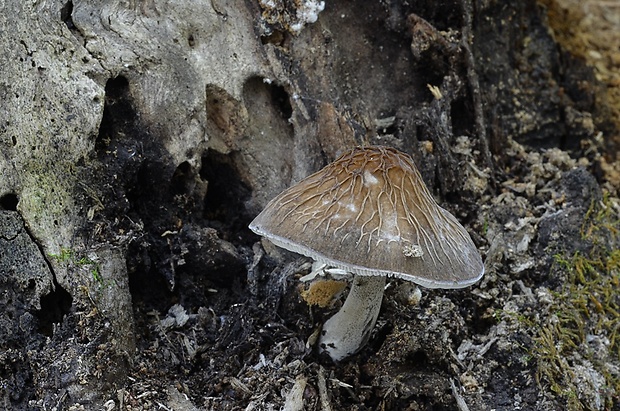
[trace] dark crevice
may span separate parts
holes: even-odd
[[[0,197],[0,209],[11,211],[17,211],[17,206],[19,202],[19,199],[17,195],[13,193],[8,193],[1,196]]]
[[[277,85],[272,85],[270,89],[271,93],[271,97],[275,107],[277,107],[281,113],[284,119],[289,119],[292,115],[293,110],[290,101],[289,96],[284,87]]]
[[[130,245],[128,252],[128,256],[131,252],[132,257],[129,257],[127,262],[129,274],[128,279],[129,290],[132,297],[135,313],[136,321],[140,322],[145,319],[140,313],[154,309],[162,311],[168,308],[172,301],[174,301],[174,294],[170,289],[169,279],[159,273],[153,265],[153,260],[149,249],[145,249],[140,243],[135,242]]]
[[[272,44],[276,46],[282,46],[284,43],[287,37],[286,32],[278,30],[273,30],[270,34],[266,34],[261,36],[261,42],[263,45],[268,44]]]
[[[238,284],[245,271],[245,262],[233,248],[221,243],[216,231],[210,228],[204,216],[205,195],[215,190],[225,190],[217,183],[222,178],[234,188],[237,177],[224,177],[231,173],[226,169],[212,172],[207,183],[190,161],[174,162],[166,148],[162,137],[143,123],[132,96],[132,83],[122,76],[108,81],[102,122],[96,144],[96,154],[103,175],[95,177],[104,191],[100,196],[109,199],[105,210],[98,215],[99,224],[108,228],[103,235],[113,237],[119,232],[125,233],[131,230],[135,233],[126,253],[129,285],[137,328],[147,327],[150,311],[155,310],[165,312],[172,304],[179,303],[187,307],[203,304],[207,289],[222,284],[232,287],[231,283]],[[230,205],[230,216],[235,215],[237,205]],[[212,197],[208,203],[221,202],[220,198]],[[118,215],[127,217],[119,220]]]
[[[72,295],[57,283],[55,276],[54,277],[54,290],[40,298],[41,309],[35,312],[34,315],[38,318],[39,324],[39,332],[44,335],[50,337],[53,335],[53,325],[62,323],[64,316],[68,314],[72,305]]]
[[[127,79],[121,76],[107,80],[105,88],[105,102],[103,116],[99,130],[99,134],[96,140],[95,148],[101,159],[107,155],[114,152],[113,140],[118,140],[119,130],[129,128],[130,120],[135,114],[134,110],[129,101],[129,83]]]
[[[96,155],[101,165],[102,175],[97,178],[108,183],[99,185],[105,189],[100,196],[109,199],[106,209],[99,215],[100,223],[108,229],[101,236],[113,238],[120,232],[136,231],[139,235],[130,243],[127,255],[127,264],[129,275],[129,288],[135,305],[159,306],[168,302],[175,280],[173,266],[172,246],[169,242],[176,237],[161,236],[166,232],[177,232],[185,219],[185,210],[176,206],[172,198],[177,195],[185,195],[189,189],[191,169],[189,163],[184,163],[175,171],[161,141],[142,122],[133,102],[129,80],[122,75],[108,80],[106,84],[103,116],[95,144]],[[117,216],[126,216],[122,220]]]
[[[73,7],[73,2],[70,0],[61,8],[60,12],[61,18],[61,19],[65,24],[69,30],[74,31],[78,30],[77,29],[72,19]]]
[[[190,48],[194,48],[196,45],[196,40],[193,34],[189,34],[187,38],[187,42]]]
[[[412,365],[417,369],[424,369],[428,367],[430,359],[425,351],[421,350],[416,351],[407,353],[405,357],[407,363]]]
[[[33,314],[38,320],[38,331],[45,336],[49,337],[53,336],[54,324],[60,324],[71,309],[73,301],[71,294],[60,285],[52,265],[47,258],[43,248],[28,229],[27,225],[24,224],[24,229],[32,241],[37,247],[48,269],[52,276],[53,290],[40,298],[40,309],[35,311]]]
[[[201,161],[203,165],[200,174],[201,178],[208,181],[208,189],[205,200],[204,216],[210,225],[222,233],[224,239],[230,240],[225,233],[231,233],[231,237],[246,239],[251,243],[255,237],[249,238],[250,233],[247,227],[252,218],[245,207],[245,202],[251,197],[251,190],[241,179],[234,163],[232,155],[225,155],[209,149]]]
[[[368,342],[368,346],[373,353],[377,353],[383,345],[388,337],[393,331],[393,326],[388,323],[381,327],[377,327],[372,337]]]
[[[472,104],[468,95],[467,98],[459,98],[451,102],[450,109],[450,114],[452,130],[454,136],[471,136],[476,135],[473,129],[473,125],[471,119],[474,117]]]
[[[173,195],[181,195],[190,193],[192,190],[192,186],[194,182],[194,174],[191,165],[186,161],[180,164],[175,171],[172,177],[170,184],[170,190]]]

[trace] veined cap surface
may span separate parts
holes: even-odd
[[[411,157],[395,149],[381,146],[357,147],[342,155],[332,163],[276,196],[250,224],[250,229],[279,246],[357,275],[381,275],[398,277],[429,288],[462,288],[477,282],[484,273],[484,266],[480,255],[468,233],[453,215],[438,205],[424,183]]]

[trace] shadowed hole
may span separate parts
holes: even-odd
[[[274,104],[280,111],[285,119],[289,119],[292,115],[292,107],[290,103],[289,95],[282,86],[272,85],[270,90],[271,92],[271,97]]]
[[[176,169],[172,177],[170,186],[172,194],[175,195],[185,194],[191,192],[191,188],[193,181],[193,173],[192,168],[189,162],[185,161],[180,164]]]
[[[69,30],[73,30],[72,31],[77,29],[72,19],[73,5],[73,1],[69,1],[61,8],[60,13],[61,19],[65,24]]]
[[[17,195],[13,193],[8,193],[6,194],[1,196],[0,199],[0,209],[2,209],[10,211],[17,211],[17,207],[19,200]]]
[[[282,46],[284,42],[286,39],[286,33],[283,32],[278,30],[274,30],[274,31],[267,35],[265,35],[261,36],[261,43],[265,45],[266,44],[272,44],[278,46]]]
[[[250,198],[251,190],[241,179],[234,163],[230,155],[222,154],[209,149],[201,161],[203,165],[199,175],[208,182],[208,188],[205,200],[205,218],[210,221],[212,226],[220,231],[226,240],[233,240],[225,237],[227,232],[236,237],[245,237],[244,233],[249,233],[248,225],[251,220],[244,203]]]
[[[55,284],[55,290],[41,297],[40,300],[41,309],[34,313],[39,321],[39,332],[44,335],[50,337],[53,335],[53,325],[61,323],[65,315],[68,314],[72,304],[72,296],[62,287],[58,284]]]

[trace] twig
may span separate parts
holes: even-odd
[[[250,294],[255,297],[258,295],[258,276],[257,267],[260,261],[265,254],[265,252],[259,242],[258,242],[253,245],[253,254],[254,252],[253,260],[251,264],[248,268],[247,280],[248,282]]]
[[[304,401],[303,396],[305,388],[306,388],[307,380],[303,374],[297,376],[295,383],[289,392],[286,396],[283,411],[304,411]]]
[[[320,365],[317,377],[317,383],[318,387],[321,406],[321,411],[332,411],[331,405],[329,397],[327,390],[325,374],[324,368]]]
[[[453,395],[454,396],[459,410],[462,411],[469,411],[469,409],[465,401],[461,395],[453,380],[451,379],[450,378],[450,382]]]

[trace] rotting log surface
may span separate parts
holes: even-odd
[[[533,1],[327,2],[317,21],[299,29],[318,2],[191,1],[43,1],[31,3],[9,0],[2,3],[0,43],[0,98],[0,292],[0,404],[11,409],[92,408],[153,409],[158,403],[177,410],[299,407],[300,397],[307,409],[453,409],[464,401],[471,409],[574,409],[618,406],[617,343],[611,343],[617,297],[602,298],[615,273],[595,264],[578,283],[585,311],[568,311],[561,303],[581,265],[556,262],[575,255],[597,262],[619,246],[605,210],[617,212],[617,188],[609,184],[608,165],[601,167],[604,138],[619,134],[606,114],[593,71],[556,44],[546,24],[544,11]],[[250,220],[276,194],[358,144],[385,144],[412,154],[435,198],[465,225],[485,257],[487,274],[481,283],[465,291],[424,291],[420,305],[409,305],[414,291],[397,281],[388,286],[379,322],[367,348],[341,365],[316,355],[305,343],[330,310],[310,307],[300,298],[298,278],[309,270],[306,260],[263,244],[246,228]],[[566,339],[561,352],[554,352],[547,336]],[[295,381],[304,381],[304,396],[293,395]],[[570,320],[556,315],[571,312]]]

